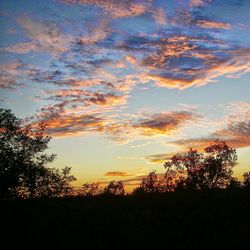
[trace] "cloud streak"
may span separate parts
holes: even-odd
[[[141,130],[144,135],[148,135],[148,136],[160,134],[161,135],[169,135],[173,133],[173,132],[177,130],[188,121],[196,120],[198,116],[190,112],[184,111],[180,111],[182,112],[170,112],[164,113],[154,114],[150,117],[141,119],[134,124],[133,127]]]
[[[44,22],[39,20],[35,20],[26,15],[24,15],[17,18],[16,21],[22,28],[26,34],[30,41],[18,43],[3,49],[8,52],[20,54],[24,54],[30,52],[44,52],[52,54],[62,53],[68,49],[67,46],[72,41],[72,37],[69,35],[62,34],[56,24],[52,22]]]
[[[210,136],[199,138],[194,138],[174,141],[170,144],[181,146],[182,150],[190,147],[199,148],[197,149],[202,150],[207,146],[214,142],[215,140],[219,139],[224,141],[234,148],[241,148],[250,146],[250,102],[244,102],[242,103],[237,103],[229,105],[229,110],[231,113],[227,118],[223,118],[221,122],[221,128],[219,128],[209,135]]]
[[[145,2],[140,4],[140,3],[136,1],[128,0],[121,0],[119,1],[113,0],[66,0],[61,0],[62,3],[77,5],[75,4],[84,5],[90,5],[95,6],[101,8],[111,16],[114,18],[124,18],[128,17],[139,16],[145,13],[148,7],[150,7],[152,1],[143,1]]]
[[[110,171],[112,172],[107,172],[103,175],[109,177],[127,177],[132,175],[126,172],[118,171]]]

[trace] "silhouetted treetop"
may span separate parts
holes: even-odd
[[[122,181],[111,181],[104,189],[104,194],[120,195],[124,195],[125,193],[124,185]]]
[[[70,187],[69,183],[76,179],[70,175],[70,168],[64,168],[61,172],[57,169],[51,168],[47,168],[46,165],[55,159],[56,155],[43,153],[48,147],[48,143],[51,138],[43,134],[45,127],[41,124],[37,125],[35,129],[28,125],[24,125],[21,120],[16,117],[10,110],[0,109],[0,195],[2,199],[11,198],[21,198],[19,197],[31,198],[45,196],[52,196],[59,195],[60,192],[65,192]]]
[[[196,150],[191,148],[186,154],[178,154],[174,155],[171,159],[164,164],[164,166],[169,172],[169,169],[173,169],[177,171],[186,171],[186,178],[184,182],[182,180],[181,184],[186,187],[184,188],[198,190],[220,188],[225,188],[231,184],[236,179],[232,177],[233,172],[233,168],[237,163],[237,159],[236,150],[230,147],[224,142],[216,141],[215,143],[209,146],[204,149],[204,153],[201,153]]]

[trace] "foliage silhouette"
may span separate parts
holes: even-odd
[[[250,190],[250,172],[247,172],[243,174],[243,179],[244,177],[243,183],[243,187],[246,189]]]
[[[86,196],[94,196],[99,195],[103,193],[103,189],[101,188],[99,183],[94,182],[92,183],[85,183],[83,184],[79,194],[81,197],[81,195]]]
[[[146,178],[143,178],[140,186],[142,190],[146,193],[150,193],[157,192],[158,190],[158,178],[156,172],[157,171],[153,171],[151,172],[150,172]]]
[[[224,142],[216,141],[215,143],[205,148],[204,153],[200,153],[196,150],[190,148],[189,152],[183,155],[178,154],[174,155],[171,159],[164,164],[164,166],[168,171],[171,169],[178,172],[182,171],[186,171],[186,178],[181,180],[176,186],[184,188],[191,190],[201,190],[221,188],[226,188],[231,185],[235,185],[237,180],[232,176],[233,172],[233,168],[237,163],[237,159],[236,150],[230,147]]]
[[[48,144],[51,138],[44,135],[45,126],[41,124],[38,125],[34,128],[28,125],[23,125],[22,121],[16,117],[10,110],[0,109],[0,199],[21,198],[27,198],[50,197],[66,195],[71,190],[70,182],[75,180],[74,176],[70,175],[70,168],[66,167],[60,171],[54,168],[47,168],[46,165],[54,160],[56,156],[55,154],[48,155],[43,152],[48,148]]]
[[[122,181],[111,181],[104,189],[103,193],[105,194],[118,195],[124,195],[125,193],[124,185]]]

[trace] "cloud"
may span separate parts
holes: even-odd
[[[156,70],[159,68],[165,67],[169,60],[173,58],[178,58],[184,55],[190,51],[192,51],[198,46],[196,45],[191,43],[192,39],[191,37],[179,35],[174,36],[176,35],[166,38],[160,38],[159,40],[153,41],[145,41],[146,45],[150,48],[155,48],[154,52],[147,56],[143,59],[143,65],[151,67],[151,68]]]
[[[103,175],[105,176],[112,177],[127,177],[132,175],[126,172],[118,171],[110,171],[112,172],[107,172]]]
[[[16,89],[17,87],[26,86],[25,81],[25,77],[27,73],[28,73],[31,66],[22,62],[21,60],[16,60],[11,62],[5,63],[1,63],[0,66],[0,88],[5,89]]]
[[[145,118],[141,119],[134,124],[133,127],[142,130],[143,135],[158,135],[156,134],[165,135],[169,135],[171,134],[185,124],[186,122],[196,120],[198,116],[190,112],[185,111],[181,111],[179,112],[170,112],[164,113],[154,114],[150,117]]]
[[[178,153],[182,154],[186,152],[191,148],[196,149],[199,151],[204,151],[205,148],[213,144],[218,139],[226,142],[230,146],[236,149],[246,147],[250,147],[250,102],[236,102],[221,106],[227,114],[226,117],[221,118],[221,120],[212,122],[216,124],[215,131],[208,135],[203,137],[195,138],[181,139],[166,143],[171,146],[177,147],[177,151],[150,155],[144,157],[150,163],[162,164],[170,159],[174,155]]]
[[[189,5],[191,7],[201,7],[206,5],[212,2],[212,0],[190,0]]]
[[[221,127],[217,129],[212,133],[206,137],[199,138],[195,138],[173,141],[175,142],[169,143],[177,146],[181,146],[182,150],[188,149],[190,147],[196,148],[202,150],[214,142],[218,139],[223,140],[231,146],[235,148],[250,147],[250,102],[243,102],[241,103],[235,103],[228,105],[228,108],[231,113],[227,118],[223,118],[219,123]]]
[[[231,25],[229,23],[225,23],[216,21],[204,20],[197,20],[196,25],[197,25],[203,28],[216,29],[231,29]]]
[[[59,137],[72,136],[81,134],[84,132],[91,132],[95,131],[104,135],[108,138],[119,143],[126,143],[129,141],[146,138],[154,136],[169,136],[175,134],[183,127],[197,120],[200,117],[194,113],[186,111],[176,111],[152,114],[143,114],[139,113],[135,114],[123,114],[118,110],[113,109],[117,103],[112,103],[113,96],[106,96],[106,98],[111,98],[104,101],[102,99],[97,101],[90,98],[85,93],[85,91],[77,90],[75,92],[64,90],[61,95],[57,95],[55,100],[60,100],[61,96],[67,95],[68,99],[64,99],[56,104],[46,106],[40,110],[38,114],[27,120],[34,126],[42,122],[46,125],[46,130],[49,135]],[[85,94],[85,99],[80,95]],[[97,105],[96,109],[93,105]],[[91,103],[88,103],[89,99]]]
[[[250,48],[245,47],[241,47],[236,43],[218,39],[209,34],[207,35],[202,34],[202,31],[196,29],[197,32],[193,32],[193,35],[183,32],[181,34],[176,32],[165,33],[161,31],[150,34],[137,35],[129,36],[121,42],[117,43],[114,48],[122,50],[126,53],[133,54],[133,57],[136,58],[135,64],[136,68],[141,75],[140,79],[144,79],[145,82],[153,82],[157,86],[171,88],[183,89],[195,86],[202,86],[214,81],[221,76],[232,78],[242,76],[250,71]],[[208,22],[203,20],[198,20],[194,19],[190,25],[193,27],[198,24],[212,28],[228,29],[230,25],[228,24],[215,21]]]
[[[170,144],[181,147],[181,151],[185,150],[187,151],[190,147],[193,148],[194,148],[200,151],[204,150],[204,148],[212,144],[217,140],[219,139],[226,142],[229,145],[234,148],[239,148],[248,147],[250,146],[250,142],[249,138],[230,137],[228,138],[217,136],[209,135],[211,136],[199,138],[186,139],[182,140],[178,140],[170,143]]]
[[[107,19],[103,19],[98,22],[96,27],[94,27],[91,25],[87,26],[88,30],[88,33],[79,39],[79,43],[82,45],[92,45],[98,42],[103,40],[108,36],[111,31],[111,30],[108,25],[109,25],[109,20]]]
[[[170,159],[173,155],[175,153],[162,153],[164,154],[159,154],[149,155],[145,157],[146,160],[151,163],[155,163],[160,164],[165,162],[166,161],[170,160]]]
[[[31,86],[36,83],[45,95],[39,98],[47,103],[43,110],[46,116],[49,110],[58,110],[58,116],[41,117],[49,122],[51,128],[50,133],[61,134],[60,128],[66,131],[65,135],[77,134],[83,131],[91,131],[89,124],[93,124],[93,130],[97,131],[114,140],[121,141],[133,140],[133,138],[148,138],[152,136],[166,136],[173,135],[186,125],[198,118],[194,113],[181,111],[141,114],[125,114],[133,90],[138,91],[151,86],[181,89],[197,86],[201,86],[215,81],[219,77],[238,77],[250,72],[250,49],[228,36],[223,41],[223,34],[234,34],[229,23],[216,21],[202,12],[202,8],[213,1],[189,1],[191,9],[174,8],[169,11],[151,1],[125,0],[121,1],[109,0],[64,0],[63,2],[70,5],[84,5],[80,10],[91,10],[86,17],[78,16],[69,21],[62,16],[54,17],[49,21],[25,15],[15,18],[26,37],[22,42],[6,47],[2,51],[21,54],[27,53],[31,51],[36,52],[51,53],[50,58],[44,64],[39,60],[24,56],[25,60],[32,60],[37,66],[19,64],[5,67],[0,76],[1,88],[14,88],[23,82]],[[239,130],[248,132],[246,121],[240,121],[218,131],[213,136],[233,137]],[[138,30],[130,24],[134,22],[140,27],[150,21],[150,26]],[[127,23],[116,18],[132,17]],[[71,30],[69,35],[59,28]],[[67,127],[69,122],[73,127],[72,131]],[[57,20],[65,20],[61,25]],[[43,55],[40,60],[45,60]]]
[[[3,49],[2,50],[13,53],[22,54],[23,54],[27,53],[31,51],[35,51],[38,50],[38,45],[34,42],[22,42],[24,43],[19,43]]]
[[[236,148],[237,147],[245,147],[250,146],[250,102],[245,102],[241,103],[237,103],[237,106],[234,111],[234,105],[231,105],[231,108],[233,108],[233,114],[228,117],[227,121],[226,126],[224,124],[224,128],[218,130],[213,133],[213,136],[216,136],[225,140],[229,143],[234,144]]]
[[[217,52],[210,51],[210,54],[207,54],[208,51],[201,50],[195,49],[190,51],[190,56],[181,57],[179,58],[183,58],[172,65],[170,60],[169,66],[166,65],[165,71],[163,65],[157,70],[151,70],[151,73],[145,75],[145,78],[149,79],[154,81],[157,86],[172,88],[184,89],[193,86],[200,86],[204,85],[213,81],[217,78],[222,76],[229,77],[237,77],[250,72],[250,49],[246,48],[239,49],[234,49],[225,51],[220,54]],[[153,57],[150,58],[151,60],[149,64],[153,66],[162,62],[164,65],[167,60],[163,55],[158,56],[163,58],[156,58],[152,60]],[[157,65],[158,67],[161,65]]]
[[[97,92],[93,92],[80,89],[63,89],[59,90],[51,91],[46,91],[46,93],[50,95],[47,99],[64,102],[65,100],[65,104],[70,105],[80,103],[84,106],[96,105],[101,106],[110,106],[108,107],[123,105],[126,103],[127,97],[126,95],[122,95],[110,92],[106,93]]]
[[[189,124],[200,118],[198,114],[186,111],[172,111],[170,112],[158,113],[150,114],[140,113],[134,114],[120,115],[107,123],[103,131],[106,135],[110,139],[120,143],[127,143],[136,139],[143,139],[155,136],[170,136],[176,134],[184,126]]]
[[[138,16],[144,14],[151,5],[152,0],[147,0],[143,2],[145,3],[140,3],[136,1],[130,0],[119,0],[121,1],[113,0],[59,0],[62,2],[68,4],[76,4],[87,5],[91,5],[102,8],[104,11],[108,13],[111,17],[116,18],[120,18]]]
[[[39,20],[35,20],[26,15],[17,18],[16,20],[19,25],[23,28],[27,36],[31,41],[18,43],[8,47],[4,48],[4,50],[9,52],[22,54],[27,53],[31,51],[34,52],[38,52],[43,51],[43,52],[55,54],[56,53],[61,53],[67,50],[68,44],[72,41],[72,37],[70,35],[62,34],[56,24],[52,22],[44,22]]]
[[[167,16],[165,10],[162,8],[155,8],[152,12],[152,16],[157,24],[162,25],[166,25],[167,23]]]
[[[96,115],[83,114],[71,115],[55,113],[46,117],[45,113],[41,115],[40,120],[33,124],[34,128],[40,122],[45,123],[46,127],[45,131],[47,135],[50,135],[56,137],[61,137],[74,136],[87,132],[101,131],[103,126],[103,122],[102,118],[101,118]]]

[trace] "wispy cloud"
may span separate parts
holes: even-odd
[[[72,4],[91,5],[96,6],[101,8],[114,18],[121,18],[135,16],[139,16],[146,12],[147,8],[150,7],[152,1],[151,0],[147,0],[143,3],[137,2],[139,1],[123,0],[118,1],[114,0],[63,0],[59,0],[67,4]]]
[[[144,135],[156,135],[158,134],[163,135],[167,135],[171,134],[178,129],[187,122],[189,121],[196,120],[198,116],[195,114],[190,112],[184,111],[180,111],[182,112],[170,112],[164,113],[154,114],[151,116],[140,119],[133,125],[133,127],[141,130]]]
[[[118,171],[110,171],[112,172],[107,172],[103,175],[105,176],[112,177],[127,177],[133,175],[126,172]]]
[[[101,118],[96,115],[89,115],[85,114],[79,115],[64,115],[56,113],[52,115],[51,113],[50,117],[44,117],[38,122],[42,122],[47,125],[46,126],[46,134],[58,137],[76,136],[77,135],[82,134],[85,132],[93,132],[97,131],[102,130],[103,124],[102,118]],[[36,123],[33,123],[33,126],[36,126]]]
[[[67,46],[72,41],[72,37],[70,35],[62,34],[60,30],[55,23],[51,22],[44,22],[40,20],[36,20],[26,15],[22,15],[16,19],[17,23],[22,27],[30,41],[18,43],[8,47],[4,48],[4,50],[9,52],[21,54],[31,52],[29,51],[36,52],[41,52],[41,51],[53,54],[63,52],[68,49]]]
[[[154,8],[156,9],[152,10],[152,16],[157,24],[162,25],[166,25],[167,23],[167,17],[165,9],[161,8]]]
[[[191,8],[192,7],[199,7],[204,6],[212,2],[212,0],[190,0],[189,4]]]
[[[156,164],[160,163],[160,164],[165,162],[169,160],[170,160],[170,159],[174,153],[161,153],[163,154],[159,154],[149,155],[144,158],[150,163],[158,163]]]
[[[231,25],[227,23],[213,21],[207,20],[199,20],[196,22],[196,26],[197,25],[203,28],[219,29],[231,29]]]
[[[179,140],[173,142],[170,144],[176,145],[181,147],[181,150],[184,150],[190,147],[193,147],[201,150],[205,147],[209,145],[218,139],[222,140],[226,142],[231,146],[235,148],[250,147],[250,102],[242,102],[240,103],[233,103],[228,105],[228,111],[230,112],[228,116],[223,118],[222,120],[217,123],[221,126],[212,133],[206,137],[199,138],[195,138]]]
[[[26,76],[29,71],[30,67],[30,65],[24,63],[20,60],[13,60],[15,61],[0,64],[0,88],[5,89],[14,89],[19,88],[23,86],[26,86]]]

